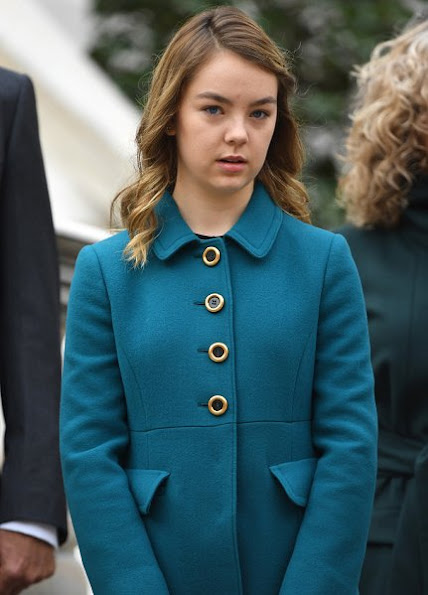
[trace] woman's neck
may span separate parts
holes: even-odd
[[[245,209],[251,197],[252,192],[252,188],[245,188],[243,192],[208,195],[207,193],[193,192],[188,190],[182,191],[180,186],[176,186],[172,194],[183,218],[194,233],[209,236],[220,236],[225,234],[237,221]]]

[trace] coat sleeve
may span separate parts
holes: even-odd
[[[337,234],[333,239],[325,275],[320,305],[314,377],[312,437],[314,447],[319,457],[310,495],[293,553],[279,595],[349,595],[358,593],[358,582],[364,556],[374,492],[376,471],[377,425],[366,313],[360,282],[350,251],[343,237]]]
[[[59,455],[58,434],[61,362],[60,355],[58,270],[54,231],[39,139],[35,99],[32,83],[27,76],[1,70],[0,129],[1,133],[0,168],[1,172],[0,189],[0,358],[1,398],[5,421],[5,456],[0,494],[0,522],[23,521],[49,524],[58,529],[60,543],[66,538],[66,510]]]
[[[80,252],[76,265],[69,301],[67,323],[60,424],[61,452],[66,492],[76,534],[87,573],[95,593],[105,595],[132,595],[136,593],[151,595],[167,595],[168,588],[153,551],[142,519],[130,491],[126,474],[121,464],[127,454],[128,434],[125,399],[118,362],[109,300],[95,248],[89,245]]]

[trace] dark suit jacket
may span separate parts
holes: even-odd
[[[59,309],[57,259],[51,213],[39,139],[34,93],[32,84],[28,77],[0,68],[0,369],[1,397],[6,426],[5,441],[5,462],[1,477],[0,498],[0,522],[19,520],[47,523],[58,527],[60,543],[66,537],[66,512],[58,450],[58,413],[60,388]]]
[[[417,179],[409,195],[409,205],[396,229],[362,229],[346,226],[339,230],[347,238],[360,274],[365,295],[369,324],[375,380],[375,390],[379,421],[379,466],[375,502],[369,540],[369,544],[390,545],[394,550],[390,569],[391,585],[387,595],[428,593],[428,318],[428,174]]]

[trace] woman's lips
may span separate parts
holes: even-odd
[[[230,173],[234,173],[241,172],[245,167],[247,162],[245,161],[234,161],[222,160],[218,160],[217,162],[219,166],[222,170]]]

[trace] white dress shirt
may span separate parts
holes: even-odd
[[[25,521],[8,521],[10,522],[0,523],[0,529],[17,532],[31,536],[46,542],[55,548],[58,548],[58,537],[56,528],[48,524]]]

